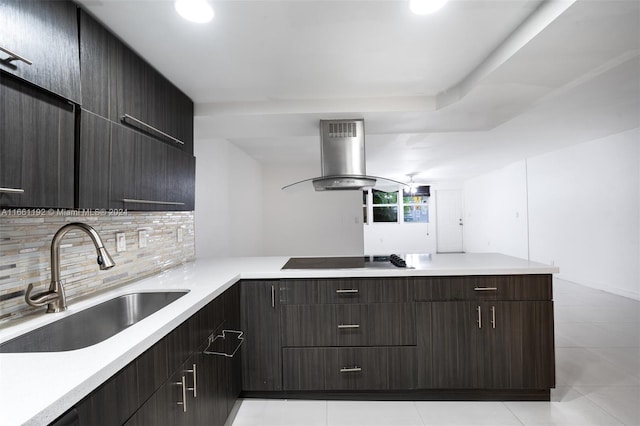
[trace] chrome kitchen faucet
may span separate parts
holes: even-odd
[[[79,230],[83,231],[89,235],[97,251],[97,262],[101,270],[106,270],[112,268],[115,264],[105,247],[99,235],[94,228],[86,224],[76,222],[65,225],[58,230],[54,236],[51,245],[51,283],[48,291],[37,293],[31,296],[31,292],[33,288],[33,284],[29,284],[25,296],[25,302],[31,306],[38,307],[48,304],[46,313],[60,312],[67,309],[66,297],[63,285],[60,279],[60,245],[63,238],[70,230]]]

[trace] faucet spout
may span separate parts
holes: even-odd
[[[60,247],[62,239],[69,231],[76,230],[80,230],[89,235],[96,249],[97,255],[97,262],[101,270],[106,270],[112,268],[115,264],[105,247],[99,235],[94,228],[84,223],[75,222],[62,226],[56,233],[53,238],[51,246],[51,279],[50,286],[48,291],[35,294],[31,296],[33,285],[29,284],[25,297],[26,303],[32,306],[42,306],[48,304],[47,313],[64,311],[67,307],[65,291],[60,276]]]

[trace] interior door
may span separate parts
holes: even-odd
[[[436,217],[437,239],[437,253],[459,253],[463,252],[463,215],[462,190],[438,190],[436,193]]]

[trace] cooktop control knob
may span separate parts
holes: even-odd
[[[406,267],[406,263],[404,259],[403,259],[399,256],[395,254],[391,254],[389,258],[390,258],[390,261],[394,266],[399,267]]]

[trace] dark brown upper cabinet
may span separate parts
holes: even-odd
[[[79,171],[79,208],[97,209],[119,209],[153,211],[190,211],[194,209],[195,165],[195,158],[191,155],[120,124],[114,122],[82,109],[80,122]]]
[[[130,48],[86,12],[80,11],[80,58],[83,93],[82,102],[83,108],[175,147],[187,153],[193,154],[193,102],[183,93]]]
[[[74,208],[74,105],[9,75],[0,72],[0,207],[40,208]]]
[[[76,5],[69,1],[0,0],[0,70],[14,75],[46,90],[77,103],[81,101],[77,13]]]

